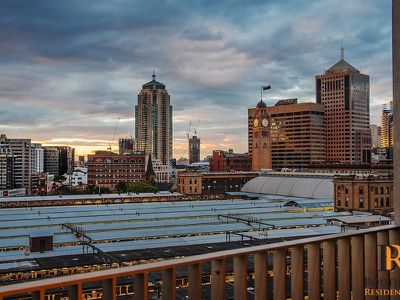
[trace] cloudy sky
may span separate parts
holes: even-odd
[[[166,84],[174,110],[174,157],[186,156],[187,148],[185,134],[190,120],[201,119],[198,132],[202,140],[202,156],[209,154],[212,149],[233,149],[238,152],[247,152],[247,109],[258,103],[260,86],[267,83],[273,87],[265,96],[266,104],[273,104],[275,99],[297,97],[301,101],[314,101],[314,76],[321,73],[339,59],[342,39],[344,43],[346,60],[371,77],[371,123],[378,123],[381,106],[392,98],[391,75],[391,0],[317,0],[185,1],[143,1],[125,0],[105,1],[1,0],[0,5],[0,132],[12,137],[23,137],[47,144],[66,144],[75,146],[78,153],[89,153],[95,149],[105,149],[113,134],[117,119],[121,118],[117,137],[133,136],[134,122],[134,105],[142,84],[151,80],[152,70],[156,70],[158,80]]]

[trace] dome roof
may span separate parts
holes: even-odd
[[[333,199],[334,194],[332,178],[325,176],[307,176],[269,175],[265,175],[254,178],[246,183],[241,190],[245,192],[289,196],[322,199]]]
[[[256,108],[266,108],[267,106],[262,100],[257,104]]]

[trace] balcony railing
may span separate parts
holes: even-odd
[[[117,299],[117,286],[121,278],[128,278],[133,286],[133,290],[130,295],[132,299],[147,299],[152,285],[149,275],[155,272],[161,272],[161,299],[177,299],[177,289],[186,288],[189,299],[225,299],[232,286],[234,299],[274,299],[278,300],[290,298],[294,300],[303,299],[307,296],[311,299],[365,299],[365,289],[400,289],[400,271],[380,271],[380,245],[400,244],[400,226],[390,225],[363,230],[265,245],[218,252],[152,263],[95,272],[21,283],[0,287],[0,300],[25,296],[35,299],[45,299],[50,290],[65,291],[70,299],[83,299],[84,286],[101,282],[102,299]],[[207,275],[210,279],[208,296],[202,295],[203,275],[203,267],[206,263],[212,266]],[[177,280],[177,269],[186,269],[185,287],[182,280]],[[249,261],[254,262],[254,267],[249,269]],[[233,269],[229,267],[233,261]]]

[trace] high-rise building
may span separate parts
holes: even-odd
[[[0,134],[0,153],[14,156],[14,182],[15,188],[25,188],[28,195],[31,191],[31,139],[10,139],[4,134]]]
[[[393,147],[394,128],[393,117],[393,103],[391,100],[388,109],[386,105],[383,106],[381,117],[381,142],[380,144],[382,148],[389,148]]]
[[[79,155],[78,158],[77,162],[76,160],[74,166],[75,167],[85,167],[85,156],[81,155]]]
[[[42,147],[44,148],[44,171],[52,175],[56,176],[60,175],[59,162],[59,152],[57,148],[51,146]]]
[[[155,80],[155,74],[153,73],[152,80],[142,86],[142,90],[138,95],[138,102],[135,108],[135,138],[137,146],[137,150],[144,151],[146,155],[151,153],[153,158],[161,160],[163,164],[169,164],[172,158],[172,136],[173,132],[172,125],[172,119],[173,109],[170,103],[170,97],[166,89],[165,85]]]
[[[132,138],[119,138],[119,154],[131,154],[134,152],[135,148],[135,140]]]
[[[0,190],[9,189],[13,189],[15,188],[15,184],[14,167],[15,159],[13,155],[11,154],[5,154],[7,153],[1,154],[0,152]]]
[[[312,103],[297,103],[297,98],[293,99],[286,99],[278,101],[275,105],[266,108],[266,112],[271,121],[270,130],[270,138],[272,157],[272,169],[291,168],[303,168],[308,166],[312,163],[325,161],[325,138],[324,115],[324,108],[322,104]],[[258,108],[252,108],[248,110],[248,139],[249,155],[253,156],[254,134],[255,124],[254,116]]]
[[[262,169],[272,169],[272,162],[271,139],[271,119],[268,113],[267,107],[265,103],[261,100],[256,106],[256,108],[252,110],[249,110],[249,133],[251,130],[251,138],[252,168],[253,171],[258,171]],[[250,149],[250,142],[249,146]]]
[[[201,161],[200,160],[200,138],[199,138],[195,135],[191,136],[193,137],[189,137],[189,163],[193,163]]]
[[[50,174],[55,176],[59,175],[70,174],[73,172],[75,161],[74,162],[75,153],[75,149],[71,147],[67,146],[45,146],[44,149],[44,171]]]
[[[371,141],[371,148],[373,149],[380,148],[381,142],[381,127],[376,125],[370,125]]]
[[[36,174],[45,172],[44,171],[44,149],[43,149],[41,144],[37,143],[32,143],[31,146],[31,152],[32,150],[31,157],[31,174]]]
[[[370,93],[369,76],[361,73],[354,67],[344,60],[343,47],[342,52],[341,59],[334,65],[325,71],[324,74],[316,76],[316,102],[324,105],[325,113],[326,143],[326,160],[345,163],[357,163],[370,161],[371,146],[369,127],[370,118],[369,97]]]
[[[75,160],[75,149],[71,147],[67,146],[55,146],[56,149],[58,149],[59,161],[59,175],[70,174],[73,172]]]

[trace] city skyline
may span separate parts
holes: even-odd
[[[170,3],[157,5],[158,9],[145,2],[117,2],[98,4],[94,2],[83,5],[75,3],[58,4],[45,1],[21,5],[5,1],[0,4],[0,35],[3,41],[1,50],[0,127],[10,138],[30,138],[34,141],[46,144],[65,144],[75,147],[78,155],[98,149],[106,149],[111,140],[117,119],[121,117],[117,138],[133,135],[135,100],[142,84],[150,80],[152,70],[155,69],[159,80],[167,85],[174,111],[174,157],[188,156],[186,132],[190,120],[202,119],[198,134],[202,141],[202,158],[213,150],[233,148],[237,152],[245,152],[247,148],[247,109],[255,106],[259,100],[259,88],[267,82],[273,88],[265,94],[264,101],[271,105],[281,98],[299,98],[299,102],[315,102],[314,76],[321,73],[339,60],[341,43],[344,39],[345,59],[364,73],[371,75],[371,124],[378,124],[382,105],[392,100],[390,53],[390,3],[379,1],[356,1],[349,3],[342,1],[270,3],[255,2],[244,6],[241,2],[224,1],[216,3],[188,4]],[[165,47],[153,47],[156,41],[162,41]]]

